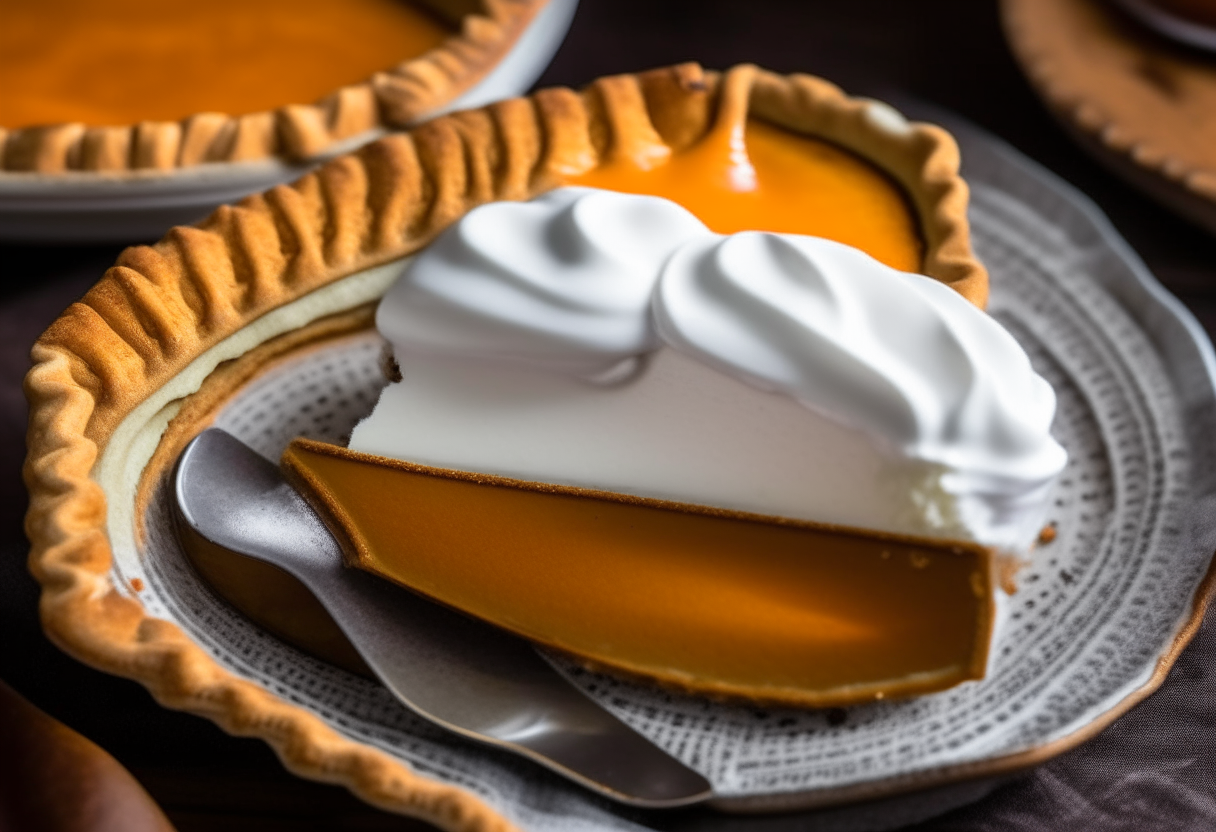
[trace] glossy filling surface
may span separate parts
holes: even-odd
[[[989,553],[980,547],[859,533],[835,528],[435,469],[371,457],[320,443],[297,439],[283,456],[284,468],[347,543],[356,565],[451,606],[594,663],[696,690],[765,701],[821,706],[936,690],[983,674],[992,615]]]
[[[895,269],[920,273],[925,249],[918,222],[900,186],[871,163],[829,142],[801,135],[749,118],[744,124],[717,127],[691,148],[673,153],[664,145],[641,144],[621,149],[604,165],[582,174],[566,177],[564,183],[665,197],[685,207],[717,233],[757,230],[821,236],[856,247]]]
[[[402,0],[213,0],[203,3],[157,0],[46,0],[36,3],[6,3],[0,36],[0,125],[11,128],[78,121],[91,125],[122,125],[147,120],[176,120],[200,111],[238,115],[274,109],[283,105],[311,103],[342,86],[358,82],[438,46],[452,32],[436,18]]]

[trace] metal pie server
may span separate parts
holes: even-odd
[[[221,429],[208,429],[195,438],[183,452],[174,475],[174,501],[179,521],[215,545],[277,565],[302,582],[319,600],[379,679],[409,709],[431,722],[470,739],[515,752],[613,800],[645,808],[680,807],[708,800],[712,795],[708,781],[634,731],[567,682],[523,639],[427,600],[373,576],[344,566],[341,546],[322,521],[273,464]]]

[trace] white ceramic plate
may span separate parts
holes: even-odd
[[[737,812],[822,807],[854,801],[884,799],[799,819],[701,815],[692,829],[798,829],[830,817],[832,829],[891,828],[981,796],[995,777],[1049,758],[1090,737],[1155,688],[1201,618],[1216,539],[1216,363],[1211,344],[1189,313],[1157,283],[1095,208],[1083,197],[1009,148],[964,127],[957,127],[973,196],[971,215],[977,249],[993,274],[991,310],[1019,339],[1060,396],[1055,433],[1071,454],[1051,512],[1059,533],[1022,572],[1007,624],[996,638],[990,677],[939,694],[826,712],[736,707],[656,690],[556,663],[588,694],[712,781],[719,807]],[[469,789],[513,822],[527,830],[642,829],[655,819],[604,802],[528,763],[460,741],[414,718],[377,685],[312,659],[259,630],[216,597],[192,570],[173,538],[163,492],[148,507],[146,544],[137,549],[112,508],[110,519],[116,586],[140,579],[147,613],[175,622],[228,670],[315,714],[347,737],[385,751],[424,775]],[[227,404],[216,422],[272,458],[297,433],[336,440],[370,407],[380,384],[377,338],[370,334],[332,343],[262,375]],[[163,425],[148,423],[148,442],[135,441],[123,467],[139,471]],[[111,505],[131,505],[132,496],[107,487]]]
[[[169,172],[126,175],[121,179],[87,172],[66,173],[50,177],[36,173],[0,172],[0,242],[134,242],[158,239],[169,227],[201,220],[217,206],[298,178],[313,166],[383,135],[383,130],[373,130],[338,144],[310,164],[298,165],[274,159],[235,163],[212,163]],[[450,111],[479,107],[490,102],[519,95],[531,87],[551,61],[570,27],[579,0],[551,0],[536,16],[508,54],[487,77],[448,105],[424,116],[428,119]]]

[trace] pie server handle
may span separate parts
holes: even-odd
[[[679,807],[711,798],[710,783],[613,716],[564,679],[526,641],[343,564],[342,548],[322,521],[273,464],[223,430],[210,429],[197,436],[182,453],[173,478],[178,520],[215,545],[277,565],[301,581],[320,601],[374,673],[403,704],[424,719],[467,738],[518,753],[598,793],[627,804],[650,808]]]

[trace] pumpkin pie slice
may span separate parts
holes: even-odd
[[[0,171],[58,174],[66,171],[124,172],[186,168],[208,162],[238,162],[277,157],[296,162],[318,156],[338,143],[381,128],[398,128],[442,108],[490,74],[547,4],[547,0],[270,0],[254,3],[223,0],[202,4],[123,0],[101,4],[71,0],[51,0],[7,8],[0,44]]]
[[[149,615],[134,588],[113,579],[112,551],[140,548],[143,517],[181,450],[243,386],[293,355],[371,326],[375,305],[412,260],[473,209],[488,203],[529,200],[563,187],[658,195],[719,236],[746,230],[839,238],[834,244],[885,269],[918,272],[959,302],[983,307],[988,278],[971,251],[966,215],[967,192],[952,139],[936,127],[908,123],[884,104],[848,98],[829,83],[807,76],[782,76],[745,66],[721,74],[683,65],[645,73],[600,79],[581,91],[554,89],[437,119],[329,162],[296,182],[222,208],[196,226],[175,228],[156,245],[131,247],[84,298],[69,308],[36,343],[26,387],[31,403],[27,475],[32,569],[43,585],[44,626],[55,641],[90,664],[143,681],[164,701],[268,738],[294,771],[349,783],[383,805],[408,806],[412,813],[443,788],[385,760],[380,753],[339,736],[315,716],[230,673],[176,627]],[[981,542],[839,525],[743,508],[714,509],[711,502],[548,483],[578,490],[580,504],[658,512],[668,531],[686,520],[727,522],[775,537],[821,535],[854,542],[880,563],[897,562],[906,576],[939,576],[957,624],[948,664],[965,669],[943,685],[973,676],[982,665],[991,628],[999,551]],[[324,622],[300,625],[264,602],[285,585],[263,574],[242,581],[239,566],[227,572],[234,603],[299,643],[315,645]],[[788,587],[787,603],[768,617],[793,633],[813,622],[853,639],[864,628],[835,609],[805,610],[802,588]],[[782,590],[780,575],[809,567],[776,550],[755,584]],[[857,563],[842,559],[840,577],[863,600],[867,589]],[[504,495],[501,480],[536,483],[542,478],[464,471]],[[473,797],[452,792],[471,815],[493,817]],[[720,594],[731,589],[717,568],[704,574]],[[360,453],[330,446],[314,450],[317,459]],[[468,477],[442,475],[429,478],[443,486],[469,483]],[[865,699],[895,689],[885,684],[858,688]],[[917,563],[939,561],[950,566],[913,571]],[[510,493],[545,496],[544,489],[524,487]],[[696,577],[673,556],[669,568]],[[844,691],[838,701],[856,701],[856,691]],[[891,543],[885,560],[878,541]]]
[[[296,439],[283,455],[284,468],[345,544],[350,563],[591,664],[707,694],[786,704],[832,706],[940,689],[984,674],[995,609],[997,561],[1026,554],[1041,529],[1051,485],[1066,457],[1050,433],[1056,397],[1010,334],[959,294],[928,277],[895,270],[855,248],[818,237],[753,231],[716,235],[685,208],[662,198],[567,186],[526,203],[496,203],[474,209],[410,262],[378,307],[377,328],[391,342],[396,379],[350,436],[349,448]],[[772,171],[746,163],[758,189]]]

